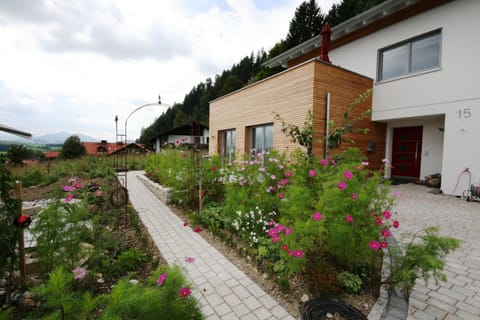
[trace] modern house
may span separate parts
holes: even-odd
[[[386,171],[386,176],[421,178],[436,173],[442,174],[441,188],[444,193],[460,195],[473,183],[480,184],[480,149],[476,148],[480,134],[480,91],[477,78],[480,67],[480,20],[477,16],[480,11],[480,1],[470,0],[387,0],[381,4],[332,28],[329,56],[331,64],[324,72],[331,74],[333,70],[340,70],[372,79],[373,92],[371,124],[378,127],[377,133],[384,129],[384,149],[378,136],[367,135],[370,147],[376,145],[374,154],[382,153],[381,157],[391,159],[391,169]],[[318,77],[314,75],[302,82],[296,81],[300,76],[304,77],[309,66],[323,64],[318,61],[322,50],[322,36],[318,35],[266,62],[267,67],[283,66],[287,69],[281,73],[213,101],[210,106],[210,127],[212,135],[218,135],[211,141],[210,152],[224,153],[224,149],[233,144],[239,150],[248,150],[246,136],[252,126],[256,126],[266,119],[258,116],[266,105],[283,116],[287,122],[301,124],[305,110],[312,110],[314,117],[314,130],[318,130],[315,124],[315,113],[321,115],[323,110],[316,111],[318,104],[326,100],[325,92],[330,92],[331,110],[335,112],[334,98],[341,92],[350,90],[348,86],[338,92],[322,87],[337,84],[339,88],[345,85],[335,81],[341,78],[332,76],[328,82],[316,87]],[[273,126],[273,146],[282,148],[286,138],[281,136],[277,122],[269,121]],[[285,102],[290,113],[281,114],[282,106]],[[239,118],[244,120],[241,125]]]
[[[196,148],[208,148],[209,140],[209,128],[198,122],[194,121],[190,123],[173,129],[169,131],[162,134],[156,138],[155,145],[156,152],[160,152],[161,148],[166,145],[175,145],[179,143],[185,144],[191,146],[196,146]]]

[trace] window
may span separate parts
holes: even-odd
[[[220,153],[221,157],[229,162],[233,161],[235,154],[236,137],[236,133],[235,129],[230,129],[232,130],[228,130],[220,131],[219,138],[220,136]]]
[[[273,145],[273,124],[264,124],[266,125],[255,126],[249,128],[249,135],[250,139],[249,148],[250,151],[254,149],[258,153],[262,152],[266,152],[272,149]]]
[[[381,49],[379,53],[379,64],[378,81],[380,81],[403,76],[423,71],[440,67],[440,55],[441,33],[439,30],[409,40],[384,49]]]

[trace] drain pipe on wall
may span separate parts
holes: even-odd
[[[326,106],[325,125],[325,145],[324,158],[327,159],[328,159],[329,153],[329,132],[330,126],[329,128],[330,114],[330,107],[331,93],[329,92],[327,92],[326,97]]]

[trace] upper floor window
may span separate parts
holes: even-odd
[[[257,154],[263,152],[267,152],[271,150],[273,146],[273,124],[264,124],[266,125],[255,126],[249,128],[249,135],[250,139],[249,148],[250,151],[255,150]]]
[[[220,154],[222,158],[223,159],[227,161],[228,163],[234,160],[236,148],[236,133],[235,129],[231,129],[229,130],[224,130],[219,132],[220,144],[219,142],[220,150]]]
[[[380,50],[379,53],[379,60],[378,81],[386,80],[440,67],[441,30],[438,30],[400,43]]]

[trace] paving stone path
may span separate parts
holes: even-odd
[[[267,294],[255,283],[198,234],[194,232],[190,226],[185,227],[182,220],[174,213],[138,180],[137,176],[144,173],[137,171],[130,171],[127,178],[130,200],[168,264],[177,264],[183,266],[187,276],[194,286],[193,294],[199,301],[201,309],[207,320],[249,319],[286,320],[295,320],[277,301]],[[192,264],[185,261],[185,257],[192,257],[196,260]]]
[[[448,282],[439,282],[437,286],[433,280],[427,284],[422,280],[418,280],[410,297],[408,319],[415,320],[447,320],[460,319],[471,320],[480,319],[480,202],[468,202],[464,199],[443,195],[436,195],[428,192],[432,189],[412,184],[392,186],[392,192],[401,192],[400,200],[393,210],[398,212],[398,218],[401,224],[399,232],[405,231],[414,232],[428,226],[438,226],[442,235],[454,237],[462,241],[461,247],[447,257],[445,272],[448,278]],[[399,234],[395,234],[395,238],[399,239]]]

